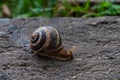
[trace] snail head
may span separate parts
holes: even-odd
[[[72,60],[73,58],[73,52],[76,48],[77,47],[73,47],[71,48],[62,48],[61,50],[48,54],[48,57],[52,57],[57,59],[58,60]]]

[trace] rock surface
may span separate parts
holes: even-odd
[[[120,17],[109,17],[87,18],[52,18],[48,19],[39,17],[41,18],[18,19],[0,19],[0,80],[120,80]],[[70,61],[58,61],[54,59],[47,58],[34,55],[30,52],[29,43],[29,39],[32,32],[40,26],[46,26],[48,25],[53,26],[58,29],[62,37],[62,39],[64,46],[77,46],[76,52],[75,50],[74,52],[74,59]]]

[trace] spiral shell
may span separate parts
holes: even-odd
[[[33,51],[33,52],[37,53],[40,52],[44,52],[39,54],[41,54],[45,53],[59,50],[63,48],[62,45],[61,38],[59,32],[54,28],[50,26],[43,26],[45,27],[41,27],[34,31],[32,35],[31,36],[30,42],[30,46]]]

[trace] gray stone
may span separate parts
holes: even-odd
[[[37,17],[39,18],[18,19],[10,19],[9,24],[4,22],[0,22],[0,73],[0,79],[4,80],[8,79],[9,80],[120,80],[120,20],[119,22],[120,17],[116,16],[112,17],[105,16],[107,17],[87,18],[45,18]],[[77,49],[74,51],[73,56],[74,54],[74,59],[70,61],[59,61],[45,57],[35,55],[30,52],[29,42],[30,36],[34,30],[38,28],[40,25],[45,26],[49,25],[54,27],[60,32],[62,39],[63,45],[66,46],[77,46]],[[6,36],[8,37],[3,37]]]
[[[2,38],[8,37],[7,33],[2,31],[0,31],[0,37],[4,37]]]

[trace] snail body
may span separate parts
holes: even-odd
[[[42,56],[46,56],[51,58],[55,58],[59,60],[71,60],[73,58],[72,49],[68,49],[64,47],[63,47],[60,34],[59,33],[56,29],[51,26],[42,26],[44,27],[40,27],[33,32],[30,39],[30,48],[31,48],[33,53],[38,54]]]

